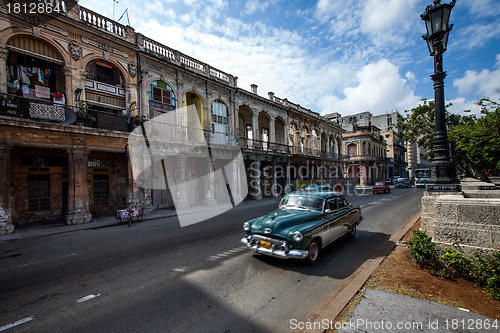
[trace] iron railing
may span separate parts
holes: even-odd
[[[52,103],[47,101],[27,98],[15,95],[5,94],[0,94],[0,115],[3,115],[40,121],[52,122],[70,125],[128,132],[132,130],[134,125],[132,119],[122,115],[109,112],[92,109]]]
[[[326,159],[340,160],[344,160],[344,155],[312,148],[296,146],[290,146],[285,144],[265,141],[261,140],[257,140],[241,137],[238,140],[240,148],[246,150],[257,151],[265,153],[282,153],[295,155],[309,157],[316,157]]]

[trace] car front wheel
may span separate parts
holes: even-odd
[[[355,224],[351,226],[350,229],[347,234],[347,237],[351,239],[355,237],[357,229],[357,225]]]
[[[313,264],[316,263],[319,257],[319,253],[320,249],[319,243],[317,240],[313,240],[310,245],[308,249],[308,254],[307,259],[306,259],[309,264]]]

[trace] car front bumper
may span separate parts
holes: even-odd
[[[292,258],[305,259],[308,255],[308,251],[306,250],[291,249],[289,250],[277,249],[273,246],[269,249],[262,247],[258,246],[259,242],[257,241],[249,241],[245,236],[241,240],[242,243],[246,245],[251,249],[258,253],[267,255],[275,257],[287,259]]]

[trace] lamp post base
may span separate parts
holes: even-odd
[[[459,184],[427,184],[426,187],[426,191],[431,192],[461,192],[461,185]]]
[[[430,171],[431,175],[426,186],[426,190],[432,192],[461,192],[461,186],[459,180],[455,176],[455,167],[452,161],[448,159],[449,160],[436,160],[432,161],[430,167]]]

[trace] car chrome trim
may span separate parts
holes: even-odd
[[[267,255],[286,259],[291,258],[296,258],[303,259],[307,258],[308,254],[308,250],[302,250],[294,249],[286,251],[272,247],[269,249],[258,247],[256,242],[254,243],[248,242],[247,238],[241,238],[241,242],[246,245],[253,250],[259,253]]]

